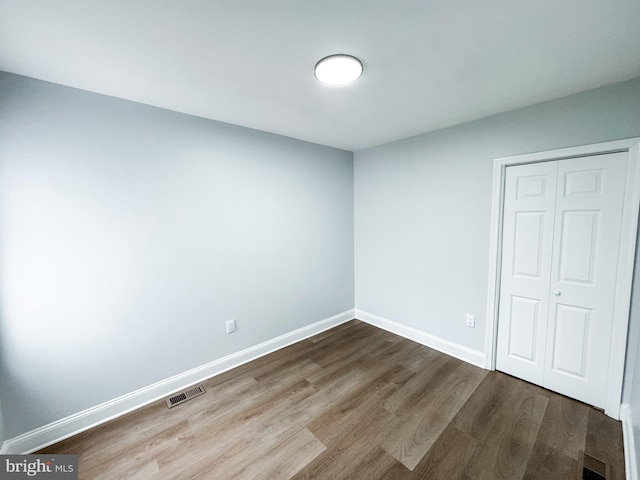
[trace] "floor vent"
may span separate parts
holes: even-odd
[[[202,394],[207,393],[202,385],[187,390],[167,399],[166,402],[169,409],[177,405],[187,401]]]
[[[580,472],[579,480],[605,480],[610,479],[610,466],[606,463],[598,459],[587,454],[583,454],[582,459],[583,459]]]

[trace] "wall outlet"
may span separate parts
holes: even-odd
[[[226,322],[226,329],[227,335],[236,331],[236,323],[235,319],[231,319]]]
[[[475,315],[469,314],[467,314],[466,317],[466,326],[473,328],[475,327]]]

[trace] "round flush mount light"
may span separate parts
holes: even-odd
[[[321,83],[331,86],[341,86],[349,84],[357,80],[363,74],[363,64],[359,59],[353,56],[344,54],[336,54],[322,58],[315,66],[314,72],[315,76]]]

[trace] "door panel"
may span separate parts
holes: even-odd
[[[572,375],[579,378],[585,379],[585,358],[588,352],[589,322],[592,310],[570,305],[566,305],[557,303],[555,316],[556,322],[556,329],[553,348],[553,355],[551,363],[551,369],[557,372]]]
[[[511,296],[511,308],[510,312],[512,321],[509,326],[509,333],[508,354],[511,358],[515,357],[535,364],[537,362],[536,353],[536,343],[539,320],[540,309],[539,308],[540,300],[515,296]]]
[[[547,175],[529,175],[525,174],[516,178],[516,198],[534,197],[545,198],[548,187],[549,179]]]
[[[542,242],[544,230],[544,222],[545,212],[516,212],[515,217],[515,227],[513,256],[513,269],[512,274],[515,276],[523,276],[539,279],[541,274]]]
[[[598,219],[600,212],[593,210],[583,210],[581,211],[566,211],[562,212],[560,231],[561,238],[560,249],[559,281],[578,283],[589,285],[593,285],[593,278],[597,247],[596,242],[598,235]]]
[[[553,162],[512,167],[508,167],[505,186],[505,205],[503,227],[503,255],[499,311],[499,330],[497,350],[497,365],[500,370],[539,384],[543,381],[548,300],[551,270],[557,165]]]
[[[564,193],[564,197],[576,196],[599,195],[601,194],[602,175],[603,169],[583,169],[569,172],[566,172],[565,176]]]
[[[554,348],[548,348],[543,386],[598,407],[605,406],[607,377],[613,319],[613,312],[626,168],[626,155],[617,153],[559,161],[552,269],[550,289],[549,322],[546,343]]]

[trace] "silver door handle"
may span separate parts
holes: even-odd
[[[560,296],[561,294],[562,293],[558,290],[554,290],[553,293],[556,296]]]

